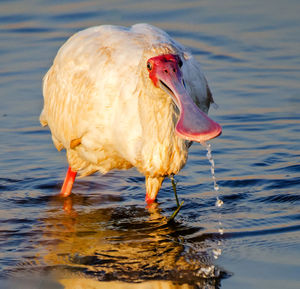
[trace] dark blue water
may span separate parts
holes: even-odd
[[[299,19],[300,3],[296,0],[202,1],[61,1],[0,1],[0,225],[0,288],[255,288],[300,288],[300,114],[300,48]],[[176,207],[170,181],[165,182],[159,194],[158,203],[148,208],[144,202],[144,180],[136,170],[110,172],[105,177],[97,174],[76,181],[71,199],[63,200],[57,197],[67,166],[64,153],[55,151],[49,131],[40,127],[38,119],[42,106],[41,82],[58,49],[69,36],[81,29],[94,25],[107,24],[130,25],[138,22],[147,22],[160,27],[191,49],[202,65],[219,108],[209,114],[223,126],[223,135],[212,142],[216,175],[224,205],[220,208],[215,207],[216,198],[205,149],[198,143],[191,147],[188,163],[176,178],[180,200],[184,200],[184,205],[174,224],[168,225],[167,220]],[[69,214],[62,208],[69,208]]]

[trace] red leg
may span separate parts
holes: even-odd
[[[147,192],[146,194],[145,201],[146,201],[148,205],[149,205],[155,202],[156,198],[152,198]]]
[[[71,167],[69,167],[63,184],[60,194],[60,196],[65,197],[69,196],[71,193],[73,185],[73,184],[74,183],[77,173],[78,172],[72,171]]]
[[[146,184],[145,182],[146,188],[146,196],[145,201],[146,201],[148,205],[154,202],[155,202],[158,192],[161,187],[164,177],[154,177],[146,176],[145,181],[146,179]]]

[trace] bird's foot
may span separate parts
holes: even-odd
[[[175,211],[173,213],[168,219],[168,223],[171,223],[175,218],[179,212],[184,202],[185,201],[182,201]]]
[[[176,201],[177,207],[175,211],[173,213],[168,219],[168,223],[172,222],[175,218],[179,212],[184,202],[183,200],[180,204],[179,201],[177,194],[176,185],[177,184],[174,178],[174,177],[173,173],[170,177],[172,184],[173,189]]]

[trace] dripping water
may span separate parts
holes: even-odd
[[[211,144],[209,143],[202,143],[202,145],[206,148],[207,152],[206,156],[210,164],[211,175],[212,177],[214,189],[215,194],[216,198],[215,206],[220,210],[224,203],[220,198],[219,196],[220,192],[220,188],[217,182],[215,174],[215,163],[212,154]],[[214,259],[218,259],[222,252],[221,247],[221,241],[219,240],[216,245],[216,247],[212,250],[213,254]],[[221,220],[221,213],[219,210],[218,215],[218,231],[220,235],[223,235],[224,231]]]
[[[216,194],[216,201],[215,206],[221,208],[223,204],[223,202],[219,197],[219,187],[216,180],[215,171],[215,163],[212,155],[211,144],[207,143],[204,144],[207,150],[207,155],[206,155],[208,160],[209,160],[211,167],[211,173],[213,181],[214,186],[214,190]]]

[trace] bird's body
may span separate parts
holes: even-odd
[[[178,123],[181,116],[181,103],[170,87],[174,84],[166,85],[168,81],[159,81],[152,72],[163,63],[167,65],[177,65],[176,60],[181,61],[181,71],[177,72],[176,67],[171,69],[182,79],[179,89],[176,82],[174,90],[183,91],[193,99],[190,109],[198,113],[195,103],[202,111],[207,112],[212,99],[207,83],[198,63],[186,49],[161,30],[146,24],[138,24],[128,28],[113,26],[102,26],[89,28],[74,35],[60,49],[52,66],[45,76],[43,85],[44,107],[40,117],[41,124],[49,126],[54,144],[58,150],[65,148],[67,152],[67,157],[71,170],[84,176],[98,171],[105,173],[113,169],[127,169],[135,166],[146,178],[147,199],[154,200],[164,178],[169,175],[177,174],[186,162],[190,141],[204,141],[220,134],[221,130],[212,120],[208,131],[212,136],[199,138],[189,137],[185,128],[193,123],[193,112],[188,120],[189,114],[183,119],[181,127]],[[207,116],[204,122],[210,122]],[[169,74],[165,68],[164,73]]]

